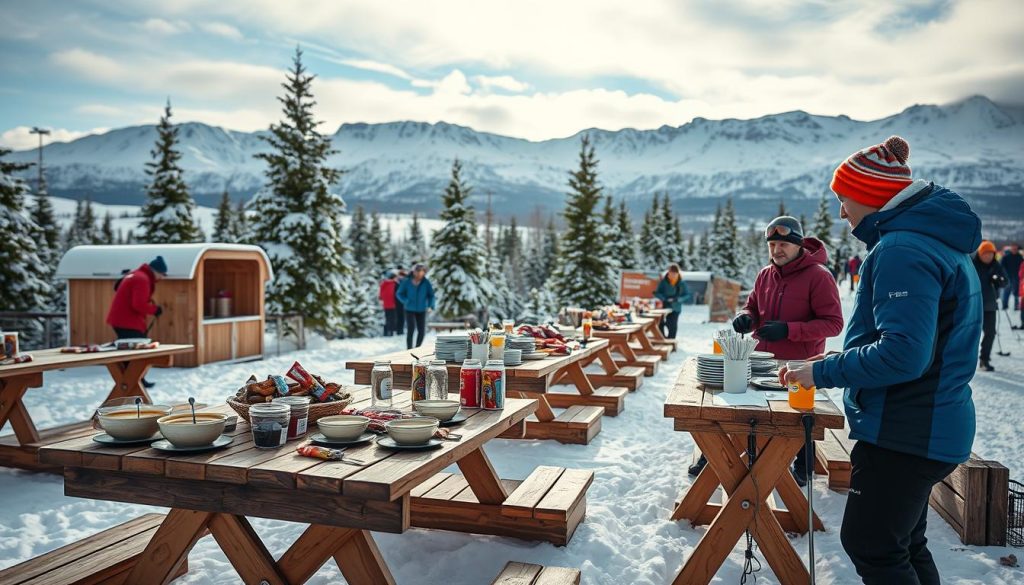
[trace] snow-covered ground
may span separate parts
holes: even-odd
[[[485,448],[501,477],[524,478],[538,464],[594,469],[596,478],[588,493],[588,515],[567,547],[502,538],[413,529],[402,535],[374,534],[381,551],[399,583],[470,585],[488,582],[509,559],[550,565],[582,567],[585,583],[608,585],[661,585],[671,581],[706,530],[668,520],[674,501],[692,483],[685,471],[693,445],[689,434],[673,431],[671,421],[662,417],[663,401],[686,357],[708,350],[710,335],[719,325],[701,323],[704,316],[688,309],[680,325],[681,347],[659,371],[627,399],[624,413],[602,420],[602,431],[589,446],[563,445],[552,442],[494,440]],[[64,497],[60,478],[0,469],[0,567],[5,567],[79,539],[150,510],[145,507]],[[191,395],[209,403],[221,400],[251,373],[281,372],[296,359],[330,379],[352,382],[352,373],[343,368],[346,359],[401,349],[404,339],[381,338],[322,342],[317,348],[270,357],[262,362],[152,372],[155,400],[179,402]],[[1024,452],[1019,432],[1024,425],[1024,347],[1002,326],[1002,344],[1012,357],[995,357],[996,373],[978,373],[974,385],[978,424],[975,452],[1009,466],[1011,478],[1022,479]],[[1007,548],[963,546],[949,526],[933,512],[928,515],[930,547],[946,584],[1010,585],[1024,582],[1023,570],[999,567],[998,558],[1009,553]],[[26,400],[35,421],[43,427],[84,418],[109,389],[109,378],[104,368],[86,368],[47,374],[44,389],[31,390]],[[829,530],[816,536],[818,582],[824,585],[860,583],[837,537],[846,497],[829,491],[825,478],[815,482],[815,507]],[[190,571],[181,583],[234,583],[239,580],[211,537],[201,540],[190,556]],[[258,519],[253,523],[273,554],[280,556],[305,526]],[[743,558],[738,545],[716,576],[715,583],[739,582]],[[328,563],[311,582],[321,584],[344,582],[335,565]],[[758,583],[778,583],[766,564],[758,576]],[[794,547],[806,556],[806,537],[793,540]],[[834,338],[829,347],[842,345]]]

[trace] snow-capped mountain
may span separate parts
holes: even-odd
[[[666,191],[689,210],[701,213],[728,195],[744,200],[745,206],[775,207],[781,197],[798,210],[807,209],[826,191],[833,168],[852,151],[881,141],[893,133],[906,137],[912,146],[911,163],[916,176],[931,179],[965,193],[982,212],[1012,201],[1012,207],[1024,210],[1024,108],[998,105],[984,97],[977,96],[946,106],[918,105],[878,121],[857,121],[845,116],[815,116],[798,110],[749,120],[698,118],[680,127],[664,126],[654,130],[586,130],[572,137],[535,142],[487,133],[448,123],[397,122],[380,124],[344,124],[331,136],[337,152],[329,162],[347,171],[339,188],[348,201],[387,211],[436,211],[454,157],[464,161],[464,174],[479,196],[491,192],[496,211],[525,214],[538,205],[553,211],[561,207],[569,170],[576,166],[580,134],[589,134],[596,149],[601,180],[614,197],[625,197],[635,209],[643,208],[654,191]],[[109,203],[138,204],[144,199],[145,166],[156,138],[155,126],[137,126],[44,147],[47,180],[52,194]],[[212,206],[225,188],[237,197],[248,197],[261,186],[263,163],[252,156],[268,148],[259,133],[238,132],[198,123],[180,124],[180,142],[186,179],[199,203]],[[35,162],[35,150],[12,153],[11,159]]]

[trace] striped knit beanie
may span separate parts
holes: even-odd
[[[832,191],[839,195],[853,200],[869,207],[881,208],[895,195],[912,183],[912,171],[907,163],[910,152],[909,144],[902,138],[894,135],[881,144],[866,148],[850,156],[835,170],[831,184]]]

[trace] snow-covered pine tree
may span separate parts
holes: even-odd
[[[602,237],[600,243],[605,249],[605,255],[609,260],[612,270],[612,289],[618,291],[620,275],[623,265],[620,257],[617,253],[621,238],[619,233],[615,209],[613,203],[612,198],[609,194],[605,198],[605,204],[602,213],[602,222],[598,227]]]
[[[741,259],[743,268],[741,282],[744,288],[748,289],[752,287],[760,270],[765,265],[766,249],[763,236],[763,231],[759,230],[756,223],[752,221],[745,236],[741,240],[741,246],[745,246],[746,250]]]
[[[613,248],[613,252],[622,269],[636,269],[640,268],[637,258],[636,241],[632,225],[624,198],[619,204],[615,220],[614,238],[611,243]]]
[[[33,312],[49,310],[52,289],[49,282],[51,271],[36,253],[37,243],[43,236],[39,227],[24,212],[24,198],[29,190],[22,180],[12,175],[26,169],[31,165],[9,162],[2,160],[11,150],[0,147],[0,305],[4,310]],[[24,338],[25,346],[30,347],[39,342],[40,326],[34,320],[18,324],[18,328]]]
[[[214,222],[214,227],[212,235],[212,242],[229,243],[234,242],[234,212],[227,189],[222,194]]]
[[[527,295],[527,300],[525,304],[521,315],[521,319],[524,323],[535,324],[541,324],[553,321],[558,309],[557,303],[550,289],[544,289],[532,288]]]
[[[657,192],[652,199],[652,206],[649,212],[649,216],[645,216],[645,220],[648,224],[646,237],[640,241],[640,247],[646,258],[647,268],[651,270],[664,270],[668,263],[672,261],[672,248],[669,241],[670,221],[666,221],[666,216],[671,214],[666,211]]]
[[[488,283],[484,283],[480,263],[485,251],[478,238],[474,208],[466,203],[472,189],[462,181],[461,175],[462,165],[457,158],[453,163],[450,181],[442,197],[443,207],[439,217],[445,224],[431,236],[433,250],[431,276],[436,292],[438,313],[445,318],[456,318],[476,313],[482,309],[487,301]],[[488,270],[495,270],[498,266],[488,266]]]
[[[378,212],[371,212],[368,230],[368,238],[373,259],[373,263],[371,267],[375,272],[380,273],[389,261],[387,257],[387,248],[390,238],[386,236],[381,224],[380,218]]]
[[[691,257],[691,270],[698,271],[711,271],[711,248],[712,232],[705,228],[699,242],[697,244],[696,254]],[[716,213],[716,219],[712,226],[712,231],[717,223],[717,219],[720,214],[720,209]]]
[[[249,227],[248,217],[248,213],[245,201],[239,201],[236,208],[233,218],[231,230],[231,237],[230,242],[237,243],[246,241]]]
[[[153,161],[146,164],[146,173],[151,179],[147,189],[147,200],[141,211],[140,240],[146,243],[186,243],[203,241],[203,235],[194,217],[195,205],[182,176],[183,172],[179,165],[182,154],[176,148],[178,140],[178,128],[171,124],[171,105],[168,99],[164,113],[157,127],[158,137],[151,154]]]
[[[417,213],[413,213],[409,228],[408,236],[405,243],[403,257],[401,260],[407,267],[411,266],[418,262],[425,262],[428,256],[425,238],[420,222],[419,217]]]
[[[527,291],[526,284],[524,280],[524,244],[518,228],[516,217],[512,216],[508,227],[503,236],[501,255],[506,268],[506,278],[520,301],[524,297]]]
[[[105,215],[98,234],[98,241],[97,243],[105,245],[110,245],[114,244],[116,240],[112,224],[112,215],[108,210]]]
[[[833,271],[837,275],[839,279],[842,279],[846,268],[846,264],[855,252],[851,241],[852,239],[848,225],[844,223],[839,236],[836,238],[836,246],[834,252],[830,250],[830,260]]]
[[[598,181],[595,153],[588,137],[585,133],[581,139],[578,169],[570,173],[569,185],[570,189],[563,214],[566,220],[566,227],[556,268],[553,275],[555,295],[561,305],[595,308],[614,301],[618,294],[614,285],[616,276],[613,260],[607,257],[607,249],[602,245],[595,245],[601,238],[596,210],[601,198],[601,188]]]
[[[682,237],[680,228],[677,217],[672,210],[670,197],[667,191],[663,193],[662,216],[664,235],[663,251],[665,256],[663,264],[666,266],[671,263],[678,262],[682,254]]]
[[[312,109],[315,103],[311,89],[313,78],[302,64],[302,52],[297,47],[281,99],[284,119],[271,125],[269,135],[263,137],[272,150],[255,156],[266,162],[266,183],[251,200],[247,240],[263,246],[271,260],[275,275],[267,288],[267,312],[272,313],[299,312],[314,329],[335,331],[342,315],[341,303],[351,286],[351,269],[346,260],[346,251],[340,219],[345,211],[344,199],[330,188],[341,179],[342,172],[327,166],[327,157],[333,153],[329,139],[318,132]]]
[[[61,228],[57,222],[54,209],[48,193],[45,176],[42,176],[36,191],[35,201],[30,214],[33,221],[39,228],[36,241],[38,255],[43,262],[54,270],[61,256]]]
[[[352,276],[344,279],[345,292],[340,303],[340,315],[338,329],[342,337],[353,338],[378,336],[382,334],[383,324],[383,315],[378,301],[379,281],[370,271],[363,270]],[[354,260],[346,254],[345,262],[348,267],[355,264]]]
[[[645,210],[644,216],[637,239],[638,249],[637,257],[640,262],[644,263],[649,267],[653,264],[652,259],[652,254],[649,246],[652,241],[652,223],[651,210]]]
[[[777,213],[776,217],[789,215],[789,214],[785,206],[784,200],[780,199]]]
[[[534,247],[526,261],[526,265],[524,273],[524,278],[528,287],[547,291],[547,284],[556,264],[559,251],[559,235],[552,216],[544,228],[538,230],[534,240]]]
[[[824,244],[829,255],[833,255],[835,251],[835,247],[832,234],[833,220],[830,211],[830,199],[823,195],[820,201],[814,217],[813,224],[808,235],[818,238]]]
[[[78,245],[88,245],[97,244],[99,237],[95,217],[90,200],[77,200],[74,218],[63,236],[62,251],[66,251]]]
[[[691,233],[686,244],[684,256],[682,260],[681,267],[684,271],[693,271],[698,270],[696,259],[697,250],[696,243],[696,235]]]
[[[501,254],[498,246],[494,246],[490,254],[485,257],[485,266],[495,267],[488,271],[485,289],[487,318],[491,321],[506,319],[519,320],[524,306],[522,299],[509,280],[510,268],[508,257]],[[507,231],[503,238],[508,238]]]
[[[717,228],[714,233],[712,249],[712,271],[721,276],[739,281],[742,279],[742,263],[740,257],[748,249],[745,245],[741,247],[736,224],[735,212],[731,198],[727,198],[726,203],[716,224]]]
[[[370,236],[368,218],[362,205],[358,205],[352,215],[347,236],[351,252],[352,259],[359,268],[366,268],[375,263],[374,254],[374,246]]]

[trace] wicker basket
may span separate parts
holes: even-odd
[[[344,397],[338,400],[324,403],[314,403],[310,404],[307,424],[312,425],[321,418],[340,414],[352,401],[352,395],[342,390],[337,395],[343,394]],[[247,403],[239,401],[235,396],[230,396],[227,400],[227,404],[242,418],[247,422],[250,422],[249,409],[251,405]]]

